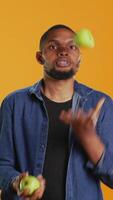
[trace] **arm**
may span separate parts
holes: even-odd
[[[109,97],[105,102],[102,109],[98,120],[97,127],[97,131],[100,136],[101,140],[104,144],[105,148],[103,155],[99,162],[98,162],[96,166],[93,165],[90,161],[90,160],[87,162],[86,167],[87,169],[92,171],[92,173],[101,179],[101,181],[107,185],[111,188],[113,188],[113,102]]]
[[[28,191],[26,191],[20,192],[19,187],[20,182],[23,177],[29,174],[25,173],[21,173],[16,170],[15,161],[15,151],[13,143],[13,139],[14,135],[13,130],[13,109],[11,109],[11,107],[7,99],[2,103],[2,105],[0,111],[0,188],[5,192],[8,194],[13,193],[17,194],[17,195],[30,200],[40,199],[42,196],[45,189],[45,179],[41,176],[36,177],[40,180],[41,185],[42,186],[31,195],[33,196],[28,197]]]
[[[12,112],[7,100],[7,99],[2,103],[0,111],[0,185],[1,189],[2,189],[8,192],[9,190],[10,192],[10,184],[13,179],[20,174],[15,168],[14,166],[15,164],[15,157],[13,143],[13,130],[12,123],[13,125],[12,116]]]
[[[82,112],[84,111],[79,110],[76,117],[74,119],[71,112],[67,112],[63,111],[61,114],[60,118],[66,123],[70,123],[80,143],[89,157],[89,161],[87,162],[86,167],[88,170],[92,170],[93,173],[97,176],[107,185],[112,188],[113,188],[113,147],[112,149],[113,141],[113,124],[112,119],[113,121],[113,104],[111,99],[107,98],[105,101],[104,105],[101,104],[100,109],[97,104],[96,108],[95,108],[87,113]],[[99,116],[98,123],[98,128],[96,131],[95,126],[94,119],[98,118]],[[100,110],[101,106],[102,108],[100,112]]]

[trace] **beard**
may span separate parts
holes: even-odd
[[[55,79],[60,80],[65,80],[70,78],[74,76],[75,74],[74,70],[73,69],[69,69],[71,70],[64,72],[66,71],[62,72],[64,71],[59,71],[53,68],[54,69],[52,69],[49,71],[48,71],[45,69],[46,74]]]

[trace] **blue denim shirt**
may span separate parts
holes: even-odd
[[[33,86],[15,92],[6,97],[3,102],[1,107],[0,114],[0,186],[4,191],[5,196],[4,199],[7,200],[16,200],[20,199],[12,190],[11,192],[10,184],[12,180],[22,172],[29,171],[30,174],[37,176],[38,174],[42,174],[45,157],[47,143],[48,133],[48,117],[44,102],[41,95],[42,80],[41,80]],[[75,94],[77,93],[80,98],[79,106],[86,111],[95,106],[100,98],[104,96],[106,99],[102,107],[96,126],[97,133],[105,145],[105,151],[102,157],[95,167],[88,158],[86,154],[77,140],[75,136],[71,127],[70,126],[69,141],[70,154],[68,164],[66,182],[66,200],[103,200],[100,184],[100,180],[107,185],[113,189],[113,103],[110,97],[100,92],[94,90],[79,83],[75,81],[74,84]],[[76,109],[75,100],[73,96],[73,101],[72,106],[73,110]]]

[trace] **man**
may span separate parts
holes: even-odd
[[[79,69],[81,56],[80,51],[73,40],[75,32],[68,27],[63,25],[57,25],[52,27],[41,37],[40,44],[40,51],[36,53],[36,57],[39,63],[43,65],[44,73],[43,79],[31,87],[20,90],[13,93],[6,97],[1,106],[0,121],[0,130],[1,134],[0,139],[0,186],[3,191],[3,199],[8,200],[24,199],[31,200],[43,199],[44,200],[94,200],[103,200],[100,184],[100,180],[113,189],[113,150],[112,146],[113,142],[113,104],[110,97],[81,84],[74,80],[74,76]],[[19,185],[20,181],[23,177],[28,175],[28,173],[38,177],[41,183],[41,187],[28,197],[28,189],[21,193],[19,190]]]

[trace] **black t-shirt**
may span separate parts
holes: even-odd
[[[43,174],[43,175],[46,180],[46,189],[43,196],[42,200],[64,200],[65,198],[65,189],[66,177],[67,167],[69,152],[68,143],[68,139],[69,125],[64,124],[60,119],[59,121],[59,116],[62,110],[67,110],[72,107],[71,106],[72,100],[66,101],[68,102],[59,103],[52,101],[43,95],[42,95],[45,102],[45,103],[49,118],[48,140],[44,165]]]

